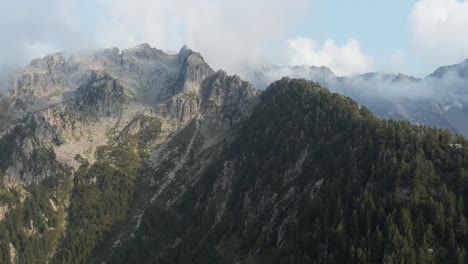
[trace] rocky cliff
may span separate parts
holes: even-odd
[[[105,171],[112,170],[130,185],[122,186],[117,196],[122,197],[124,189],[133,192],[130,186],[148,181],[151,188],[158,186],[156,190],[141,188],[141,196],[136,204],[126,207],[137,221],[148,206],[172,184],[182,181],[184,177],[179,177],[179,171],[190,163],[202,170],[204,163],[194,162],[194,150],[206,152],[201,160],[208,159],[211,149],[233,131],[239,123],[248,118],[257,102],[259,93],[251,84],[242,80],[237,76],[229,76],[225,72],[212,70],[200,54],[184,46],[178,55],[167,54],[146,44],[120,52],[117,48],[71,54],[58,53],[34,60],[21,71],[9,86],[9,94],[1,94],[0,137],[0,179],[10,185],[0,185],[0,193],[11,192],[13,196],[0,196],[1,219],[0,230],[5,225],[16,233],[3,244],[9,246],[2,260],[9,259],[13,262],[26,262],[34,255],[33,259],[55,256],[59,261],[69,245],[68,239],[74,241],[74,226],[77,219],[86,219],[90,216],[75,216],[75,207],[87,201],[78,199],[74,194],[90,189],[101,181],[102,174],[82,181],[83,173],[101,169]],[[164,167],[165,174],[157,179],[140,175],[136,172],[146,167],[158,168],[159,164],[167,166],[169,161],[175,167]],[[40,248],[33,247],[28,243],[37,243],[44,235],[50,239]],[[42,199],[50,201],[32,214],[28,212]],[[12,218],[24,215],[25,222],[10,222]],[[116,205],[119,209],[130,202],[128,197]],[[66,216],[70,219],[69,228],[64,230]],[[20,248],[31,248],[27,255]],[[29,200],[38,195],[42,195],[40,200]],[[28,220],[37,214],[45,217]],[[112,219],[106,226],[110,228],[114,223]],[[105,222],[102,218],[95,226]],[[109,215],[120,216],[113,211]],[[113,182],[119,178],[109,178]]]
[[[249,115],[258,93],[253,86],[236,76],[232,77],[221,71],[216,73],[204,61],[201,55],[184,46],[178,55],[169,55],[146,44],[120,52],[116,49],[69,55],[58,53],[32,61],[14,82],[11,95],[13,116],[9,121],[9,126],[17,128],[3,131],[0,144],[11,141],[9,134],[16,135],[19,129],[27,124],[31,134],[26,136],[26,142],[37,142],[56,149],[58,160],[77,166],[71,157],[77,155],[92,158],[94,146],[82,147],[82,138],[88,138],[86,145],[99,144],[106,142],[141,115],[157,118],[163,123],[164,135],[168,136],[194,119],[200,119],[226,129],[230,128]],[[21,164],[21,159],[15,158],[17,164],[5,164],[4,174],[22,181],[24,176],[19,177],[19,172],[28,173],[29,169]],[[17,141],[17,152],[26,152],[25,163],[29,158],[28,153],[33,151],[34,146]],[[34,180],[34,173],[30,172],[28,181]],[[70,153],[70,149],[75,149],[75,153]],[[103,126],[102,130],[94,127]]]

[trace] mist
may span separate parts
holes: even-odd
[[[401,74],[370,73],[359,75],[342,77],[337,75],[330,69],[326,67],[302,66],[270,66],[242,76],[249,80],[259,89],[264,89],[271,83],[284,77],[297,78],[303,78],[315,81],[334,92],[342,93],[349,96],[363,98],[377,98],[398,99],[402,98],[410,100],[426,100],[431,98],[435,98],[444,103],[459,102],[468,102],[468,76],[460,75],[459,69],[453,69],[447,68],[443,75],[439,76],[434,76],[430,75],[421,79]],[[460,64],[460,67],[466,67],[466,64]]]
[[[271,43],[284,41],[288,33],[307,13],[313,2],[309,0],[293,0],[286,2],[278,0],[240,1],[229,0],[220,2],[208,0],[197,1],[181,0],[168,1],[158,0],[135,0],[130,4],[124,0],[91,0],[87,1],[67,0],[46,0],[42,1],[20,0],[3,4],[0,14],[0,34],[3,40],[0,44],[0,65],[13,66],[23,66],[32,59],[54,52],[73,52],[83,50],[117,47],[121,49],[131,48],[142,43],[147,43],[159,49],[168,50],[179,50],[183,45],[187,45],[192,49],[200,52],[214,69],[223,69],[232,73],[237,73],[248,67],[265,64],[279,51],[271,47]]]
[[[304,18],[315,15],[314,10],[315,0],[292,0],[287,2],[278,0],[238,1],[231,0],[221,1],[203,0],[199,1],[179,0],[170,1],[158,0],[134,0],[130,6],[126,0],[47,0],[41,1],[20,0],[4,3],[0,15],[0,34],[4,40],[0,44],[0,90],[8,86],[12,68],[21,68],[32,59],[54,52],[68,52],[117,47],[121,49],[130,48],[145,42],[161,50],[178,50],[185,44],[202,54],[209,65],[215,69],[222,69],[231,74],[237,73],[260,88],[284,76],[299,77],[316,80],[333,91],[350,93],[365,96],[419,99],[442,97],[457,99],[465,82],[455,75],[431,80],[427,78],[415,80],[411,79],[394,81],[398,77],[384,74],[358,75],[386,67],[374,64],[376,60],[367,54],[364,45],[350,35],[344,43],[329,38],[321,42],[314,40],[314,36],[302,36],[296,32]],[[413,42],[414,50],[420,50],[420,46],[431,42],[433,37],[440,35],[434,28],[419,26],[433,17],[421,16],[431,9],[431,0],[420,0],[408,15],[410,40],[422,33],[423,43]],[[437,46],[421,55],[425,58],[433,58],[432,65],[452,51],[466,50],[466,41],[457,41],[465,45],[442,49]],[[307,66],[289,67],[270,67],[265,71],[263,65],[324,65],[332,69],[333,73],[312,71]],[[446,7],[448,13],[456,12],[461,18],[466,9],[466,4],[457,3]],[[450,35],[444,35],[444,42],[451,43],[450,39],[464,35],[452,30]],[[455,60],[467,54],[458,51],[448,58]],[[443,28],[446,32],[453,23],[447,20]],[[406,58],[399,53],[402,61]]]
[[[96,41],[90,32],[86,31],[82,22],[84,18],[79,16],[79,11],[78,2],[67,0],[46,0],[42,1],[22,0],[17,1],[8,1],[2,4],[2,9],[0,17],[0,34],[2,37],[2,41],[0,45],[0,63],[3,67],[20,66],[25,64],[33,58],[44,56],[45,54],[60,51],[73,51],[97,47]]]
[[[2,67],[0,64],[0,93],[5,93],[9,92],[7,91],[12,88],[12,84],[15,78],[19,71],[19,68],[10,66],[3,65]]]

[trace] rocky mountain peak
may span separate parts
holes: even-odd
[[[189,49],[187,45],[182,45],[184,46],[180,49],[179,54],[179,56],[185,57],[189,56],[187,55],[193,52],[190,48]]]
[[[190,92],[192,93],[199,94],[200,87],[203,81],[214,73],[214,72],[211,68],[205,61],[201,54],[193,51],[184,46],[176,57],[181,65],[181,70],[179,75],[178,80],[173,90],[173,95]]]
[[[31,60],[30,67],[39,68],[45,68],[52,69],[50,68],[56,69],[61,67],[59,66],[63,66],[66,62],[66,58],[64,54],[62,53],[53,53],[55,54],[50,54],[45,56],[44,58]]]
[[[117,48],[71,54],[56,53],[34,61],[22,71],[15,83],[11,99],[17,107],[14,115],[7,121],[13,127],[27,123],[31,132],[21,139],[37,142],[36,147],[52,146],[57,153],[56,159],[77,169],[77,161],[72,158],[78,154],[92,161],[97,147],[110,140],[111,131],[118,134],[138,116],[162,126],[153,126],[150,134],[139,131],[148,127],[142,125],[134,126],[133,135],[142,134],[146,144],[153,142],[164,142],[165,137],[195,121],[227,131],[249,116],[257,101],[259,93],[249,82],[243,81],[238,75],[230,76],[224,71],[214,72],[200,54],[184,46],[178,55],[167,54],[145,43],[134,48],[121,51]],[[27,158],[13,166],[5,163],[4,171],[8,171],[8,176],[20,181],[38,181],[44,178],[46,173],[36,179]],[[13,130],[6,130],[0,141],[7,148],[9,135],[17,133]],[[19,155],[23,155],[22,146],[12,147]],[[154,134],[162,138],[146,138]]]
[[[462,67],[468,68],[468,58],[464,60],[461,64],[462,65],[464,66]]]
[[[249,115],[255,105],[259,95],[259,91],[255,89],[251,83],[243,80],[238,75],[230,76],[225,72],[221,70],[210,77],[203,85],[201,93],[201,111],[206,119],[216,122],[223,127],[231,127],[235,124],[238,124],[242,118]]]
[[[371,73],[367,73],[359,75],[355,78],[361,78],[367,81],[380,81],[392,83],[414,82],[416,82],[420,80],[420,79],[400,73],[396,74],[389,74],[381,72],[369,72]],[[352,79],[354,77],[347,77],[348,79]]]
[[[186,45],[184,45],[180,50],[178,54],[177,55],[178,61],[183,64],[188,62],[191,64],[204,64],[205,62],[204,58],[203,57],[200,53],[196,52],[191,49]]]
[[[76,57],[74,59],[84,67],[90,67],[92,63],[104,65],[103,67],[114,65],[122,65],[122,54],[118,48],[115,47],[110,49],[103,49],[89,53],[86,53]]]
[[[468,59],[467,59],[462,62],[458,64],[451,65],[438,68],[438,69],[428,76],[428,78],[437,78],[452,77],[468,80]]]
[[[120,82],[105,72],[99,72],[93,71],[90,75],[89,81],[78,88],[76,94],[76,105],[79,110],[87,112],[91,111],[97,114],[110,116],[111,114],[115,114],[121,111],[121,108],[125,97],[123,88]]]
[[[147,43],[143,43],[133,48],[127,49],[122,51],[122,56],[125,57],[132,57],[143,60],[156,60],[161,57],[167,56],[167,54],[161,50],[152,47],[148,44]]]

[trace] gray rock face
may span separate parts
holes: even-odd
[[[173,94],[175,95],[181,93],[191,93],[189,92],[197,93],[199,92],[202,82],[210,76],[214,74],[214,72],[204,61],[203,57],[198,53],[189,50],[184,46],[176,59],[182,64],[182,69],[176,84],[174,87]]]
[[[205,118],[211,121],[219,123],[223,127],[230,127],[240,122],[243,117],[249,115],[260,93],[248,82],[241,80],[239,76],[228,76],[224,71],[219,71],[205,82],[202,88],[201,95],[202,100],[201,105],[201,110]]]
[[[49,99],[60,94],[61,92],[73,89],[76,84],[69,76],[78,70],[78,64],[74,61],[61,53],[57,53],[52,55],[48,55],[42,59],[35,59],[28,65],[16,80],[14,84],[13,95],[16,97],[26,99],[26,101],[31,101],[35,97],[46,99]]]
[[[173,120],[179,124],[184,124],[188,121],[199,116],[200,99],[196,94],[192,92],[193,93],[186,93],[174,96],[164,104],[159,106],[159,112],[163,113],[165,118]]]
[[[110,115],[119,113],[122,109],[122,104],[124,103],[125,97],[123,88],[118,80],[103,72],[92,72],[89,81],[85,84],[79,87],[76,92],[76,108],[81,111],[92,112],[101,115]]]
[[[158,60],[167,56],[167,54],[162,51],[155,48],[153,48],[148,44],[144,43],[146,44],[141,44],[137,46],[134,48],[123,51],[122,56],[122,61],[126,61],[128,62],[141,60],[145,61],[153,61]],[[119,50],[115,49],[114,52]],[[139,63],[135,63],[135,65],[137,64]]]
[[[195,117],[203,118],[210,122],[215,123],[223,127],[228,128],[237,123],[244,117],[249,114],[258,97],[259,93],[250,83],[243,81],[237,76],[229,76],[223,71],[215,72],[206,64],[200,54],[183,47],[177,58],[182,64],[182,68],[179,76],[172,91],[174,95],[165,103],[159,105],[159,112],[181,124],[185,123]]]
[[[0,139],[0,150],[2,154],[0,161],[0,169],[6,176],[19,182],[30,183],[34,181],[37,182],[49,176],[63,172],[63,168],[56,159],[54,151],[35,138],[31,130],[31,125],[24,124],[13,129],[11,134],[5,136]]]
[[[124,133],[134,136],[151,146],[162,143],[175,130],[183,128],[195,119],[222,129],[228,130],[250,114],[259,94],[250,83],[243,81],[237,76],[229,76],[224,72],[214,72],[200,54],[191,50],[184,46],[178,55],[167,54],[146,44],[142,44],[134,48],[120,51],[116,48],[68,55],[58,53],[34,60],[20,74],[11,87],[11,99],[16,105],[15,115],[11,117],[8,123],[17,128],[1,132],[0,145],[7,149],[13,159],[5,159],[0,166],[0,172],[21,182],[38,181],[55,173],[53,162],[62,161],[72,161],[75,154],[92,158],[96,142],[105,142],[117,135]],[[51,155],[35,156],[31,153],[47,149]],[[22,138],[18,139],[16,133],[22,133]]]

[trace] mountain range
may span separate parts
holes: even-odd
[[[445,86],[451,89],[442,91],[437,84],[457,73],[454,83],[466,76],[465,64],[443,68],[423,80],[400,75],[368,74],[356,77],[336,77],[328,68],[274,67],[255,73],[255,84],[271,82],[268,76],[284,71],[306,72],[311,80],[282,78],[261,91],[238,76],[212,70],[200,54],[184,46],[178,54],[169,54],[145,44],[121,51],[117,48],[70,54],[58,53],[34,60],[20,72],[5,94],[0,95],[0,263],[418,263],[465,263],[468,242],[467,205],[468,191],[468,141],[460,135],[454,135],[443,127],[459,132],[463,127],[453,121],[463,117],[463,86]],[[384,94],[381,88],[371,92],[369,84],[378,81],[416,87],[406,98]],[[422,97],[414,92],[433,80],[434,86],[428,96]],[[372,112],[381,117],[408,121],[378,119]]]
[[[381,118],[400,120],[408,120],[415,124],[447,128],[456,133],[468,135],[467,111],[468,93],[468,59],[459,64],[441,67],[423,79],[401,74],[369,73],[348,77],[337,77],[328,67],[290,66],[271,66],[263,68],[246,76],[256,87],[263,89],[276,80],[284,76],[295,78],[306,78],[317,82],[335,92],[351,97],[361,105],[365,105],[376,115]]]

